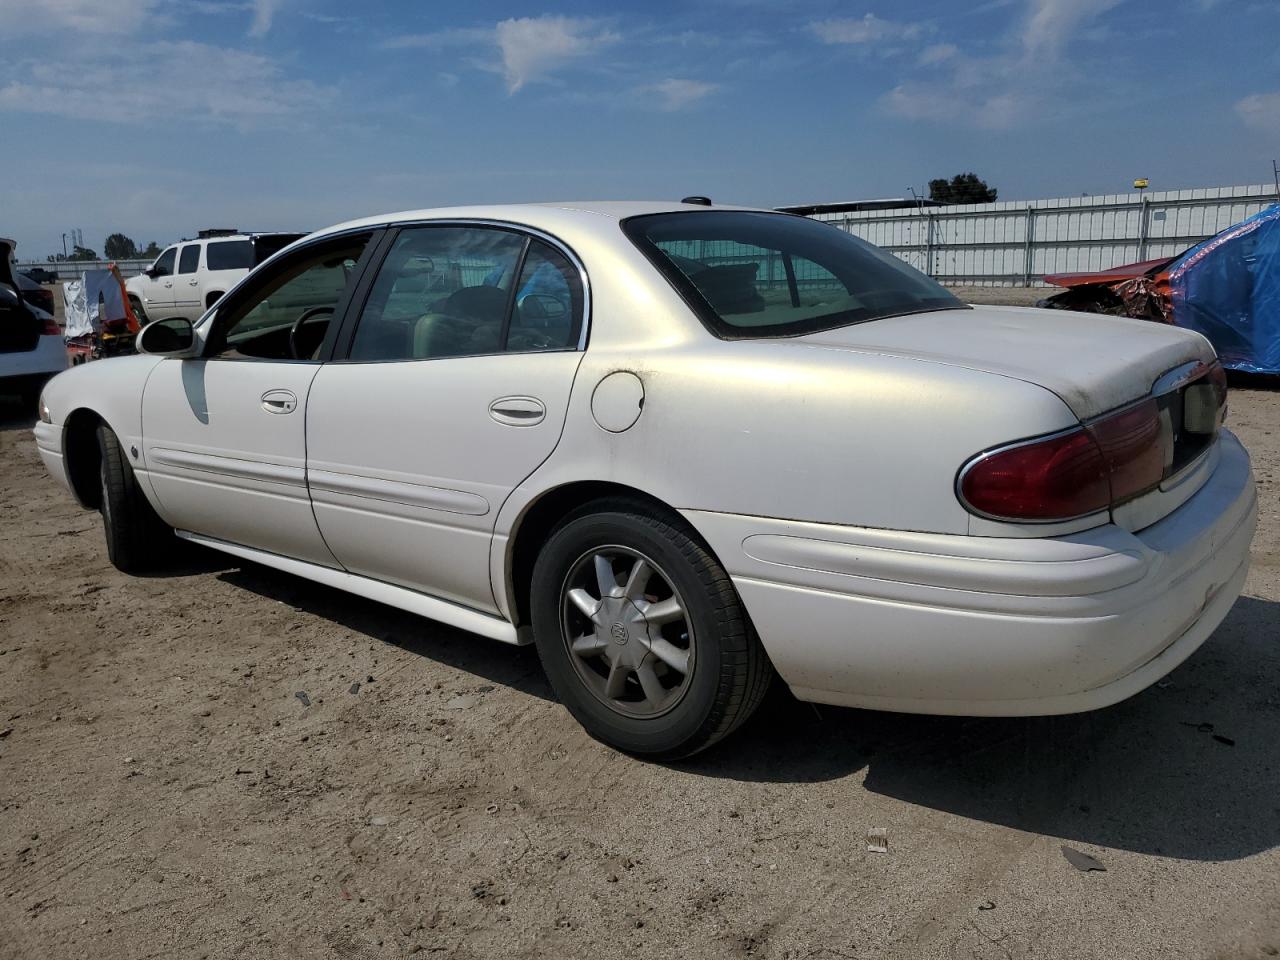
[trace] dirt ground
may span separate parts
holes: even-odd
[[[593,743],[552,699],[532,650],[499,645],[285,575],[211,554],[159,577],[132,580],[108,566],[97,515],[80,511],[50,483],[35,455],[29,419],[4,400],[0,413],[0,958],[458,957],[1081,958],[1255,958],[1280,952],[1280,497],[1280,390],[1236,389],[1229,420],[1254,454],[1263,506],[1246,595],[1207,644],[1165,682],[1111,709],[1078,716],[1024,720],[928,718],[807,706],[776,690],[750,724],[711,752],[672,767],[642,763]],[[1063,843],[1099,859],[1107,871],[1082,873],[1063,859]],[[887,828],[888,853],[867,850],[871,828]]]

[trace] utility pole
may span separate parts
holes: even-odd
[[[62,240],[63,260],[65,261],[67,258],[67,254],[66,243],[67,235],[64,231],[61,236]]]
[[[1276,193],[1277,199],[1280,199],[1280,164],[1277,160],[1273,159],[1273,174],[1275,181]]]

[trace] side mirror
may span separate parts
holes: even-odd
[[[143,327],[135,339],[135,347],[140,353],[152,355],[183,358],[195,356],[196,340],[192,323],[183,317],[154,321]]]

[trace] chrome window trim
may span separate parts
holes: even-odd
[[[593,305],[589,277],[581,259],[569,245],[555,236],[532,226],[516,222],[482,218],[455,218],[388,221],[355,227],[298,240],[273,254],[227,291],[219,301],[197,320],[193,327],[198,330],[211,321],[223,303],[232,298],[241,286],[257,273],[273,264],[278,258],[342,237],[376,232],[382,230],[421,226],[484,226],[509,230],[544,241],[564,255],[577,272],[583,291],[582,323],[577,346],[569,349],[584,351],[588,343]],[[538,352],[565,352],[561,351],[536,351]]]
[[[384,225],[370,225],[365,227],[353,228],[326,234],[312,238],[302,238],[274,253],[260,264],[252,269],[238,282],[227,290],[218,301],[211,307],[192,325],[198,330],[215,316],[222,305],[232,298],[241,286],[245,285],[256,274],[272,265],[277,259],[335,239],[364,234],[372,234],[387,227]]]
[[[543,241],[564,255],[578,274],[583,293],[582,323],[577,346],[558,350],[534,351],[500,351],[504,355],[510,352],[514,354],[564,352],[571,349],[580,352],[586,349],[592,313],[592,299],[588,274],[580,258],[568,244],[553,235],[534,227],[516,222],[484,218],[452,218],[392,221],[382,225],[383,229],[400,229],[427,226],[480,226],[508,230]],[[500,353],[485,353],[472,356],[494,356]]]

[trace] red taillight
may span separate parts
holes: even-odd
[[[1106,463],[1096,442],[1082,427],[1072,431],[981,455],[966,466],[959,477],[959,492],[963,503],[972,511],[995,519],[1040,521],[1071,518],[1107,509],[1111,502]]]
[[[1158,404],[1154,398],[1137,404],[1088,425],[1087,430],[1095,440],[1109,468],[1110,480],[1110,502],[1114,504],[1131,498],[1159,484],[1165,472],[1169,440],[1163,431]]]
[[[63,334],[55,319],[51,316],[47,316],[43,322],[42,335],[50,335],[59,336]]]
[[[1183,387],[1141,401],[1069,431],[980,454],[962,468],[957,488],[962,503],[972,512],[998,520],[1046,522],[1066,520],[1105,510],[1145,493],[1195,460],[1211,443],[1226,409],[1226,375],[1217,363],[1200,367]]]

